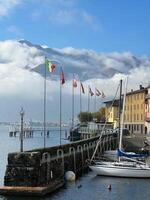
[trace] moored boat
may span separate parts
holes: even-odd
[[[119,158],[118,161],[114,162],[108,161],[94,161],[93,159],[96,152],[97,146],[96,148],[90,162],[89,167],[92,171],[94,171],[97,175],[110,176],[119,177],[138,178],[150,178],[150,168],[146,163],[133,159],[134,158],[141,157],[145,155],[132,153],[131,152],[127,153],[122,151],[122,139],[123,121],[123,116],[122,118],[122,123],[121,130],[119,127],[119,136],[120,134],[119,145],[118,154]],[[123,108],[123,112],[124,114],[124,110],[125,100],[126,94],[124,94]],[[120,89],[122,86],[122,81],[120,81]],[[126,158],[126,160],[122,160],[121,162],[121,158]],[[120,100],[121,98],[121,92],[120,94]],[[114,154],[114,151],[111,152]]]
[[[150,167],[147,165],[139,163],[126,161],[121,161],[123,162],[95,162],[95,164],[89,166],[89,167],[92,171],[98,175],[107,176],[121,177],[136,178],[150,178]]]

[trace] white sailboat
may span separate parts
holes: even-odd
[[[91,161],[89,165],[89,168],[98,175],[109,176],[119,177],[140,178],[150,178],[150,166],[149,166],[144,162],[132,159],[132,157],[135,157],[140,156],[133,153],[126,153],[121,150],[122,144],[122,130],[120,132],[119,148],[118,150],[119,160],[114,162],[108,161],[94,161],[93,159],[95,155],[96,151],[94,151],[94,153],[91,159]],[[126,94],[124,94],[123,110],[123,114],[124,112],[125,98]],[[126,158],[126,160],[121,161],[121,157]],[[124,128],[121,125],[121,130]],[[120,82],[120,85],[122,85],[122,82]],[[99,145],[99,142],[98,143]]]

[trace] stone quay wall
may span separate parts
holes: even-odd
[[[20,186],[33,187],[44,186],[49,185],[58,181],[64,180],[64,173],[67,171],[73,171],[77,177],[81,175],[88,168],[86,160],[91,158],[96,146],[99,137],[78,141],[63,145],[40,149],[36,149],[31,151],[11,153],[8,154],[8,163],[6,169],[4,180],[4,186]],[[103,136],[101,140],[101,144],[99,146],[97,151],[96,156],[98,156],[102,154],[104,150],[112,149],[116,148],[117,139],[112,135],[107,136]]]

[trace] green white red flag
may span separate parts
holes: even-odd
[[[46,59],[45,60],[45,66],[48,71],[52,73],[55,71],[55,64],[54,64],[50,61]]]

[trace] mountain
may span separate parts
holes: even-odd
[[[62,65],[65,72],[65,76],[67,79],[71,79],[73,72],[81,80],[85,80],[95,78],[110,78],[117,74],[121,73],[125,74],[129,74],[132,69],[139,68],[139,67],[145,65],[143,66],[149,65],[150,67],[150,61],[147,57],[147,59],[143,58],[138,58],[134,56],[130,53],[129,52],[119,53],[116,52],[112,53],[98,53],[94,51],[85,49],[75,49],[71,47],[69,47],[62,49],[54,49],[46,47],[44,47],[40,45],[35,45],[28,41],[24,40],[20,40],[19,43],[23,45],[26,45],[31,48],[36,48],[39,52],[38,56],[43,56],[43,60],[45,56],[46,57],[51,60],[58,66]],[[43,77],[44,75],[44,64],[40,63],[38,65],[31,68],[31,70],[41,74]],[[55,76],[50,77],[54,79],[58,78]],[[58,63],[54,61],[59,61]],[[59,67],[57,70],[59,71]]]

